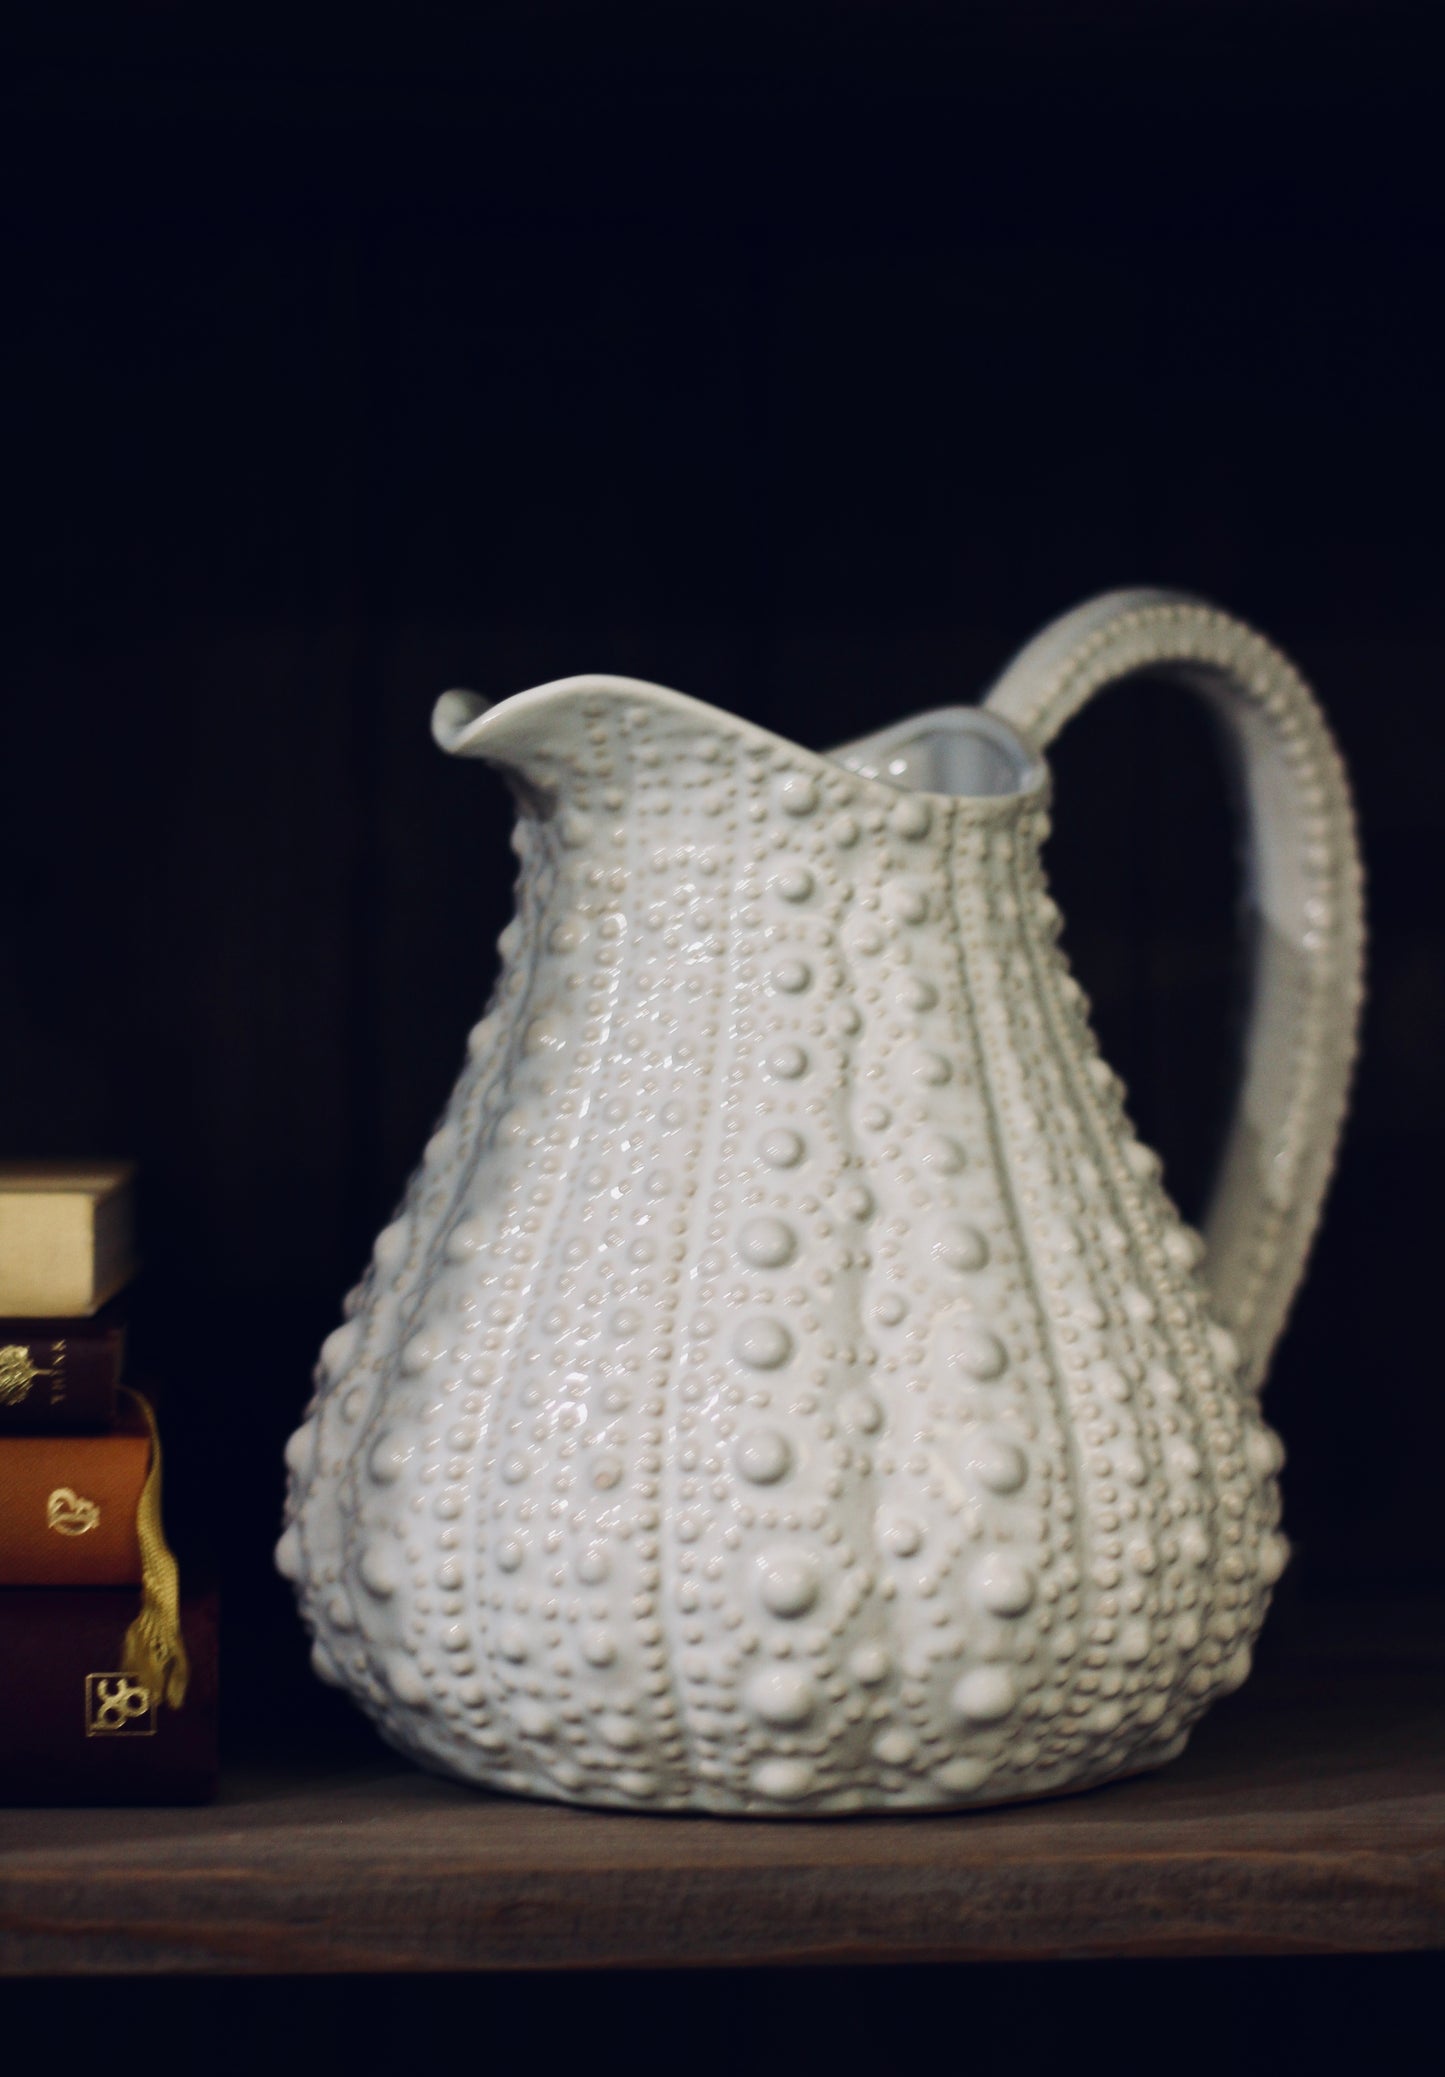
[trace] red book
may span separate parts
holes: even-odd
[[[181,1625],[189,1657],[189,1678],[182,1706],[173,1709],[119,1664],[128,1627],[137,1613],[138,1597],[134,1588],[8,1588],[0,1591],[0,1804],[194,1804],[214,1795],[217,1771],[218,1607],[214,1592],[191,1593],[182,1600]]]
[[[0,1319],[0,1436],[7,1432],[103,1431],[113,1422],[124,1356],[125,1334],[120,1308],[114,1303],[88,1319]]]

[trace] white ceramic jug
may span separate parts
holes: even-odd
[[[515,784],[521,878],[500,981],[444,1118],[321,1359],[312,1411],[287,1448],[292,1482],[278,1563],[297,1584],[320,1675],[351,1690],[388,1740],[427,1765],[503,1790],[639,1810],[817,1814],[989,1803],[1077,1788],[1170,1759],[1210,1700],[1240,1684],[1287,1548],[1277,1528],[1279,1448],[1256,1397],[1316,1225],[1344,1106],[1361,990],[1361,881],[1345,775],[1317,706],[1292,667],[1255,632],[1191,598],[1136,591],[1106,596],[1048,629],[977,707],[925,715],[824,757],[663,688],[599,675],[546,685],[495,705],[449,693],[433,723],[446,750],[495,761]],[[1039,863],[1050,783],[1040,753],[1063,722],[1106,684],[1140,670],[1185,677],[1228,723],[1247,789],[1256,982],[1244,1083],[1204,1241],[1183,1225],[1096,1049]]]

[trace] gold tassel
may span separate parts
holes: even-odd
[[[121,1388],[140,1410],[149,1432],[151,1445],[149,1467],[137,1507],[137,1533],[141,1559],[141,1610],[126,1632],[120,1669],[149,1687],[158,1707],[161,1702],[178,1709],[184,1701],[190,1671],[181,1630],[177,1563],[165,1539],[161,1511],[161,1446],[154,1413],[146,1397],[128,1387]]]

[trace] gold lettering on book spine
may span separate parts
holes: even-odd
[[[62,1487],[51,1491],[47,1503],[47,1527],[56,1533],[72,1537],[84,1535],[99,1526],[101,1511],[98,1503],[77,1494],[73,1489]]]
[[[154,1735],[156,1728],[156,1698],[146,1684],[118,1671],[87,1674],[85,1684],[87,1737],[107,1735],[145,1736]]]
[[[30,1348],[22,1344],[0,1346],[0,1406],[19,1405],[28,1397],[36,1381],[41,1378],[63,1378],[64,1372],[64,1343],[54,1345],[54,1352],[61,1360],[49,1368],[34,1363]]]

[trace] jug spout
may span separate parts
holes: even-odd
[[[432,730],[438,745],[451,755],[482,758],[506,770],[533,797],[575,797],[601,780],[603,792],[626,784],[636,759],[664,784],[669,764],[683,775],[693,759],[705,767],[741,750],[793,774],[800,800],[809,784],[836,784],[839,767],[878,786],[878,799],[891,802],[900,790],[975,801],[1046,794],[1047,771],[1036,751],[1008,723],[976,707],[956,707],[923,714],[820,755],[666,687],[628,678],[590,674],[553,681],[492,704],[476,693],[456,689],[442,694],[433,711]],[[705,784],[706,769],[689,774]]]
[[[612,675],[584,674],[546,683],[492,703],[472,691],[452,690],[441,695],[432,713],[432,733],[438,745],[450,755],[485,759],[505,771],[529,793],[551,799],[574,798],[581,792],[626,784],[633,752],[644,744],[696,749],[712,731],[736,725],[709,705],[662,686]]]

